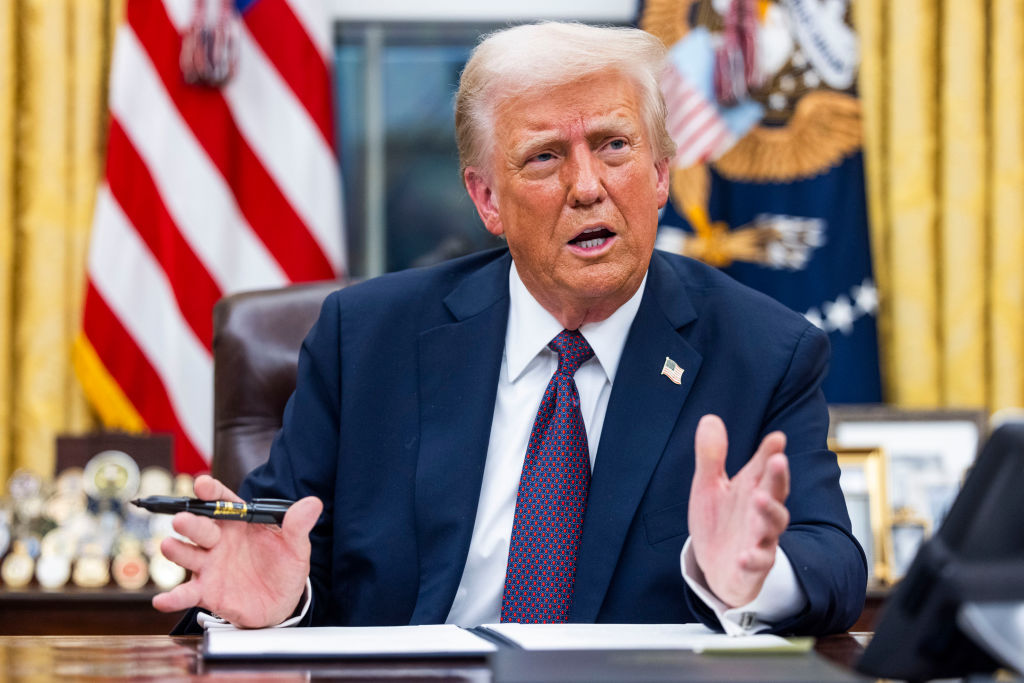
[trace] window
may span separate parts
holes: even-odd
[[[453,103],[460,73],[479,35],[496,26],[456,24],[388,24],[340,23],[336,33],[335,95],[344,191],[350,272],[360,277],[427,264],[502,244],[485,230],[462,184],[455,141]]]

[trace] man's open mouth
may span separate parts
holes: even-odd
[[[615,235],[615,233],[603,227],[584,230],[568,242],[570,244],[585,249],[592,249],[602,246],[607,240]]]

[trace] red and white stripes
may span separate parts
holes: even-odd
[[[108,426],[172,432],[176,438],[176,468],[191,472],[207,469],[212,447],[212,408],[211,311],[217,299],[231,292],[341,276],[345,263],[338,165],[334,156],[329,73],[329,24],[321,16],[320,0],[259,0],[236,3],[242,11],[235,76],[221,89],[186,84],[179,65],[182,35],[194,17],[195,0],[128,0],[126,18],[117,35],[110,85],[110,126],[106,178],[98,196],[88,268],[89,277],[83,331],[76,348],[76,363],[85,388]]]
[[[687,168],[695,164],[715,159],[735,143],[736,137],[727,126],[713,102],[709,102],[674,66],[668,65],[662,74],[661,87],[668,112],[666,124],[669,134],[678,146],[672,165],[677,168]]]

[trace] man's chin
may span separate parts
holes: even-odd
[[[609,263],[595,263],[584,265],[576,269],[572,276],[564,279],[562,290],[566,297],[570,297],[578,302],[588,302],[595,306],[604,303],[613,304],[616,308],[627,300],[635,293],[643,278],[643,272],[637,273],[633,270],[624,268],[621,264]]]

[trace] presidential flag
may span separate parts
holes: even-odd
[[[876,320],[878,297],[872,274],[865,195],[860,108],[855,89],[858,58],[857,37],[851,25],[848,3],[811,0],[649,0],[641,10],[640,26],[660,37],[669,47],[669,63],[663,81],[670,133],[679,147],[671,170],[671,201],[661,217],[658,247],[704,260],[805,315],[807,319],[828,333],[832,348],[832,363],[823,387],[829,403],[881,401]]]
[[[212,450],[212,307],[220,297],[234,292],[340,277],[345,268],[340,176],[335,152],[330,90],[331,30],[318,0],[127,0],[125,18],[117,33],[110,80],[110,117],[105,179],[98,192],[88,262],[88,281],[82,332],[75,347],[76,368],[91,401],[108,428],[169,432],[174,435],[176,468],[187,473],[207,470]]]

